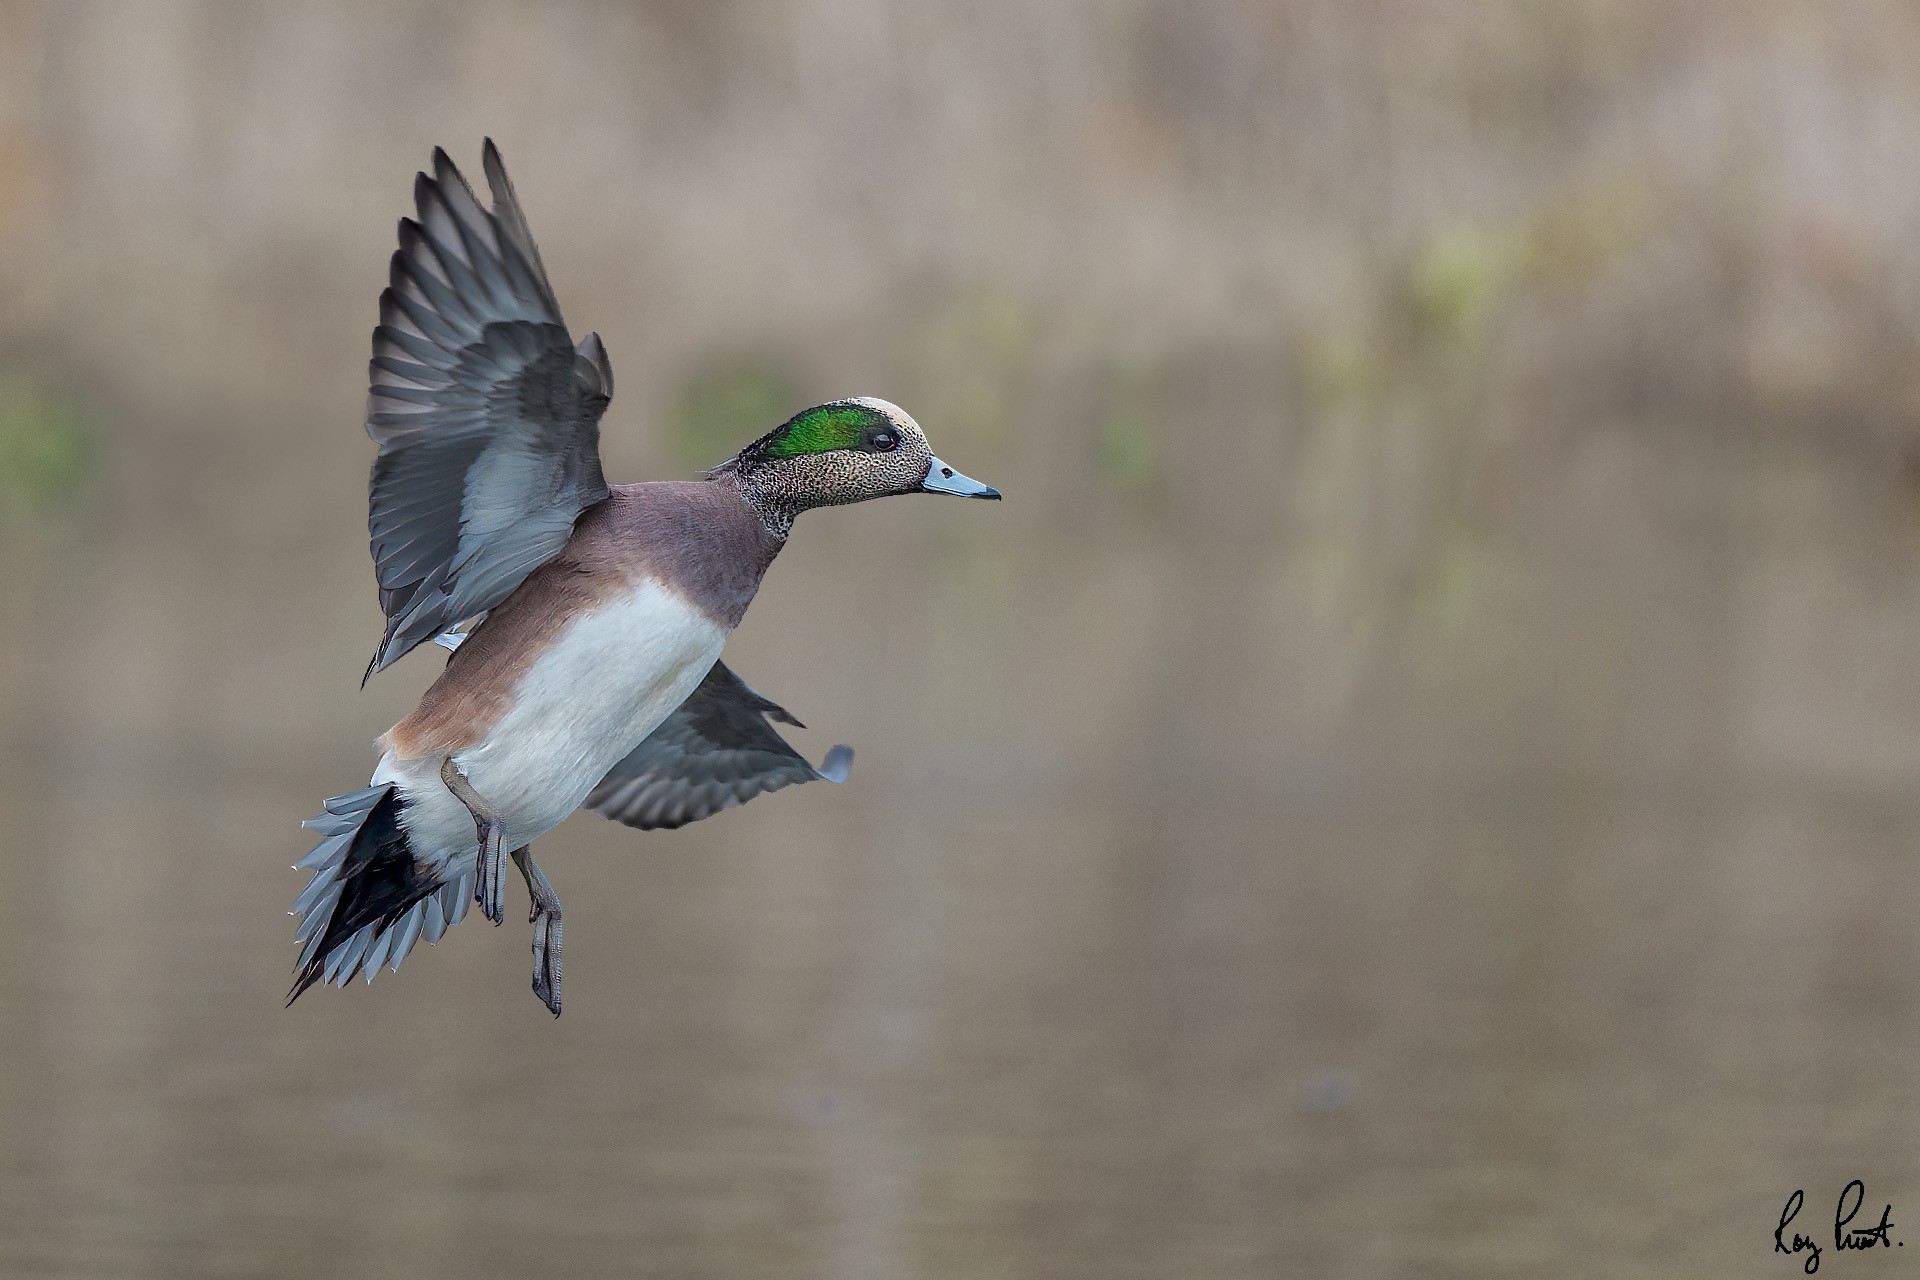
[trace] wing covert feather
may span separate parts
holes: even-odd
[[[844,745],[834,747],[817,770],[770,726],[769,719],[803,727],[791,714],[747,685],[723,663],[717,662],[687,700],[597,784],[582,807],[638,829],[671,829],[694,822],[768,792],[820,779],[843,783],[849,775],[853,751]]]

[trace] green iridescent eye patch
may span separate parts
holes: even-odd
[[[832,403],[804,410],[767,437],[762,457],[773,459],[783,459],[861,447],[865,433],[870,429],[888,425],[885,416],[866,406],[848,403]]]

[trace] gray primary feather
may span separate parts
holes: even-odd
[[[847,746],[835,746],[819,770],[807,762],[768,724],[768,718],[797,726],[801,723],[778,705],[758,694],[722,663],[716,662],[693,694],[597,784],[583,806],[603,816],[640,829],[676,828],[785,786],[821,779],[845,782],[853,753]]]
[[[367,430],[380,447],[372,472],[369,530],[387,628],[367,674],[384,668],[416,645],[502,602],[529,573],[562,549],[581,510],[609,496],[598,454],[599,419],[613,391],[610,364],[596,334],[573,345],[496,148],[488,139],[482,152],[494,208],[484,208],[444,151],[435,149],[432,176],[418,175],[415,191],[418,219],[403,219],[373,340]]]

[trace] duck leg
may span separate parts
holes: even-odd
[[[532,905],[529,920],[535,926],[532,946],[534,965],[532,984],[535,993],[557,1018],[561,1013],[562,939],[561,904],[550,882],[531,857],[530,846],[523,846],[510,854],[526,882]]]
[[[440,771],[444,784],[466,807],[474,819],[478,842],[478,854],[475,897],[484,915],[497,926],[503,921],[504,865],[502,850],[504,825],[497,811],[480,796],[449,755],[443,761]]]

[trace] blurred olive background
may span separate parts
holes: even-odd
[[[1920,1209],[1920,12],[1897,3],[1060,3],[0,4],[0,1273],[9,1276],[1335,1277],[1795,1275],[1771,1241],[1786,1196],[1804,1186],[1811,1232],[1853,1176],[1902,1223]],[[364,361],[396,222],[435,143],[472,168],[485,133],[502,145],[571,325],[604,335],[619,383],[603,442],[612,478],[690,476],[808,403],[858,393],[901,402],[951,463],[1007,491],[1004,505],[905,500],[809,515],[729,651],[736,668],[811,724],[802,746],[857,745],[853,783],[783,792],[679,833],[641,835],[585,815],[539,842],[568,911],[567,1016],[554,1023],[528,991],[528,928],[468,923],[382,980],[285,1009],[303,817],[368,776],[371,739],[404,713],[441,665],[427,652],[357,690],[380,625],[365,539]],[[1892,1274],[1891,1251],[1827,1257],[1822,1273]]]

